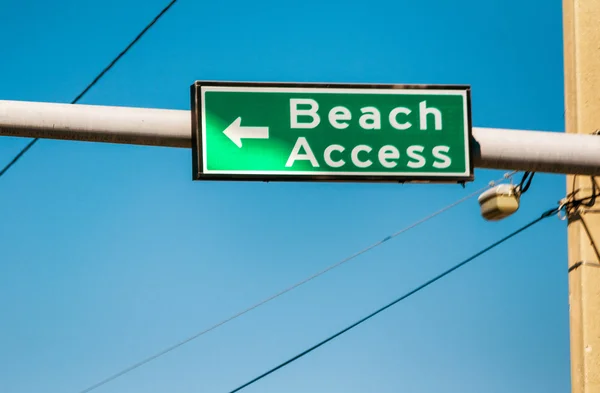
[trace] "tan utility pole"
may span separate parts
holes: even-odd
[[[600,214],[593,212],[586,212],[587,207],[569,217],[568,234],[570,328],[571,368],[572,393],[600,393],[600,258],[595,241],[600,241]],[[564,53],[566,128],[567,133],[591,134],[600,129],[600,0],[563,0]],[[591,193],[591,179],[588,177],[568,175],[567,180],[567,190],[569,194],[578,189],[577,198],[588,197]]]

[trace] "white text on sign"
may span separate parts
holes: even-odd
[[[290,128],[295,129],[312,129],[317,127],[321,121],[318,101],[311,99],[290,99]],[[309,161],[312,167],[321,167],[319,162],[305,137],[299,137],[296,142],[286,162],[286,167],[292,167],[296,161]],[[419,112],[418,121],[420,130],[428,130],[428,120],[433,120],[433,129],[440,131],[443,127],[441,110],[427,106],[426,101],[420,101],[419,106]],[[362,107],[358,123],[363,130],[381,130],[381,112],[373,106]],[[369,168],[374,162],[369,158],[373,148],[367,145],[362,144],[353,147],[346,158],[357,168]],[[347,161],[343,159],[346,148],[338,144],[333,144],[324,149],[323,160],[326,165],[332,168],[340,168],[346,165]],[[412,112],[409,108],[397,107],[390,111],[387,117],[390,125],[397,130],[408,130],[413,124],[407,119]],[[343,106],[336,106],[329,111],[328,116],[329,125],[337,129],[346,129],[352,119],[351,111]],[[380,148],[375,156],[383,167],[391,169],[398,165],[397,161],[401,155],[400,151],[396,146],[387,145]],[[406,148],[405,152],[409,160],[406,165],[410,168],[416,169],[425,167],[427,163],[423,154],[426,147],[419,145],[413,145]],[[447,154],[451,148],[442,145],[433,147],[431,151],[434,160],[430,165],[438,169],[448,168],[451,164],[451,159]],[[300,122],[299,117],[309,118],[309,121]],[[303,109],[299,108],[300,105],[309,107]],[[333,157],[334,152],[337,158]]]
[[[290,127],[293,129],[311,129],[317,127],[321,121],[320,115],[318,114],[319,106],[316,100],[310,99],[290,99]],[[418,118],[420,130],[427,130],[429,117],[433,117],[435,130],[442,130],[442,115],[439,109],[427,106],[426,100],[419,103],[419,116]],[[361,108],[361,114],[358,123],[362,129],[369,130],[376,130],[381,129],[381,113],[376,107],[369,106]],[[412,112],[409,108],[401,107],[396,107],[390,111],[387,117],[388,122],[394,129],[401,130],[406,130],[412,127],[413,124],[406,119]],[[352,120],[352,115],[349,109],[343,106],[336,106],[329,111],[328,118],[330,125],[337,129],[346,129],[349,125],[348,121]],[[298,118],[302,116],[311,118],[310,122],[300,122]],[[299,105],[310,106],[306,109],[300,109]]]

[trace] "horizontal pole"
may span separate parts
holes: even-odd
[[[473,127],[473,135],[476,146],[474,156],[475,167],[481,168],[525,171],[594,176],[600,175],[600,135],[568,134],[561,132],[551,132]]]
[[[0,136],[11,136],[155,146],[191,148],[191,113],[186,110],[175,110],[105,106],[60,104],[16,101],[0,101]],[[474,146],[474,165],[478,168],[543,172],[561,174],[600,175],[600,136],[554,132],[502,129],[473,127]]]
[[[12,101],[0,101],[0,136],[9,136],[110,143],[187,148],[191,148],[191,116],[190,111],[108,106],[82,105]]]

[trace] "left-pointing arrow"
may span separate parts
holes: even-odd
[[[225,129],[223,133],[233,142],[239,147],[242,148],[242,139],[268,139],[269,135],[269,127],[257,127],[241,126],[241,117],[238,117]]]

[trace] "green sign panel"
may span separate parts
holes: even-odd
[[[368,85],[213,82],[197,82],[192,86],[193,160],[194,180],[204,179],[269,181],[273,180],[344,181],[400,181],[464,182],[474,180],[471,152],[470,88],[466,86]]]

